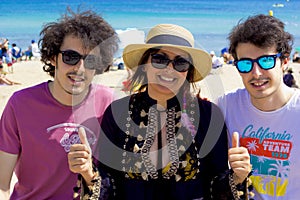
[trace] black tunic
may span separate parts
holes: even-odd
[[[153,135],[157,133],[158,122],[157,117],[160,113],[156,109],[156,101],[149,97],[147,91],[141,93],[132,95],[115,101],[108,107],[103,117],[101,125],[102,129],[97,152],[98,167],[107,172],[112,179],[112,181],[109,187],[113,187],[114,196],[110,194],[111,199],[134,200],[149,200],[172,199],[176,200],[209,199],[211,182],[214,177],[228,171],[228,148],[226,128],[222,114],[216,105],[208,101],[197,98],[190,98],[186,103],[186,109],[183,111],[183,103],[182,96],[179,94],[180,98],[175,97],[167,101],[167,125],[166,125],[168,153],[170,160],[169,164],[161,170],[156,168],[151,162],[149,158],[149,149],[153,143]],[[225,198],[231,199],[230,189],[227,178],[220,181],[217,191],[225,196]],[[190,125],[185,127],[181,120],[184,112],[188,113]]]

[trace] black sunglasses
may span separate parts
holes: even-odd
[[[191,61],[188,60],[184,58],[179,56],[177,57],[173,60],[171,60],[166,56],[162,54],[151,54],[151,62],[152,66],[158,69],[162,69],[166,68],[169,64],[171,62],[173,66],[174,69],[179,72],[184,72],[188,71],[191,66]]]
[[[245,58],[243,58],[234,62],[235,65],[240,73],[249,73],[253,68],[254,63],[256,62],[261,69],[268,70],[274,68],[276,64],[276,59],[281,56],[281,53],[277,53],[279,54],[271,55],[264,55],[259,57],[255,59]]]
[[[99,64],[99,59],[97,56],[88,54],[89,55],[82,55],[77,52],[73,50],[66,50],[64,51],[60,51],[58,52],[62,54],[62,59],[65,64],[72,65],[76,65],[82,58],[84,61],[84,66],[86,69],[90,69],[92,70],[96,69]]]

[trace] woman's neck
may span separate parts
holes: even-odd
[[[159,93],[155,91],[148,87],[147,90],[148,94],[150,97],[151,98],[157,101],[157,104],[164,108],[165,110],[167,107],[167,101],[171,99],[175,96],[178,95],[179,92],[178,91],[173,93],[171,90],[169,93]]]
[[[149,90],[148,92],[149,96],[153,99],[156,100],[158,105],[159,105],[158,108],[159,110],[163,110],[167,108],[167,101],[175,96],[175,94],[171,95],[164,95],[160,96],[154,95]]]

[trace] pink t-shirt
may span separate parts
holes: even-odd
[[[19,156],[15,170],[18,180],[10,199],[49,199],[64,200],[73,198],[73,187],[76,185],[77,175],[71,172],[68,165],[67,154],[71,145],[80,142],[77,132],[80,126],[85,128],[90,143],[94,149],[100,129],[100,122],[103,114],[106,108],[113,100],[113,90],[107,87],[100,85],[92,85],[88,96],[79,106],[66,106],[61,104],[53,98],[48,88],[47,82],[14,93],[8,102],[3,112],[0,123],[0,150],[12,154],[19,154]]]

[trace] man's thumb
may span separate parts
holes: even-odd
[[[233,132],[232,137],[232,148],[240,147],[239,146],[239,136],[238,132]]]
[[[80,127],[78,131],[78,133],[81,143],[87,145],[89,147],[90,147],[89,144],[86,134],[85,129],[82,127]]]

